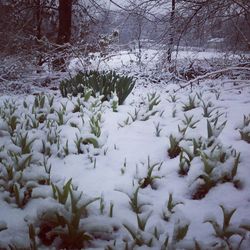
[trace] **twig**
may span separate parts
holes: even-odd
[[[238,70],[246,70],[250,71],[250,67],[230,67],[228,68],[227,68],[211,72],[208,73],[204,75],[196,77],[196,78],[189,81],[188,82],[188,83],[182,86],[181,85],[179,89],[177,89],[177,91],[179,90],[187,87],[190,86],[192,87],[193,83],[198,82],[196,81],[200,82],[199,81],[214,75],[222,73],[229,71]]]

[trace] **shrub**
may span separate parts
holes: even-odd
[[[118,75],[115,71],[106,72],[90,71],[88,72],[81,72],[76,75],[69,80],[65,80],[60,83],[60,90],[63,97],[67,97],[69,93],[76,97],[80,93],[83,97],[85,92],[88,89],[94,90],[91,93],[95,98],[98,93],[103,96],[103,101],[110,100],[112,93],[116,93],[119,101],[119,104],[123,104],[126,98],[132,90],[135,84],[135,82],[132,77]]]

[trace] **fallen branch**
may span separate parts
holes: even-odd
[[[250,71],[250,68],[248,67],[230,67],[228,68],[227,68],[211,72],[207,73],[207,74],[196,77],[196,78],[189,81],[188,82],[187,84],[180,86],[180,87],[177,91],[181,89],[185,88],[189,86],[191,86],[192,89],[193,83],[194,83],[198,81],[199,83],[199,81],[214,75],[222,73],[229,71],[238,70],[246,70]]]

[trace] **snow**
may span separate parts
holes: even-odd
[[[122,249],[126,246],[123,240],[128,240],[128,245],[132,244],[132,236],[124,226],[124,223],[133,229],[147,242],[153,237],[154,239],[151,247],[144,245],[134,249],[160,249],[168,234],[173,248],[180,249],[194,249],[194,238],[206,249],[211,249],[212,243],[217,242],[213,235],[214,231],[209,223],[203,223],[206,218],[214,216],[216,221],[222,222],[222,215],[220,205],[237,209],[231,223],[237,227],[250,216],[250,176],[249,160],[250,144],[240,139],[238,128],[242,125],[243,115],[248,116],[250,111],[250,88],[240,92],[232,88],[225,89],[216,79],[216,87],[212,88],[210,79],[192,91],[187,88],[174,93],[178,86],[172,83],[155,85],[149,83],[146,89],[141,83],[137,85],[124,104],[118,107],[117,112],[112,112],[111,103],[106,102],[97,107],[93,106],[94,98],[81,106],[81,112],[71,113],[78,98],[73,98],[69,102],[66,98],[55,97],[53,107],[57,112],[62,108],[61,103],[65,104],[64,124],[56,124],[58,118],[56,113],[47,115],[47,119],[54,121],[53,126],[60,139],[59,143],[52,144],[45,142],[51,149],[52,156],[42,154],[42,139],[46,140],[49,130],[42,122],[37,128],[27,130],[29,140],[36,139],[32,146],[32,163],[21,173],[16,173],[16,180],[21,178],[25,187],[34,187],[29,202],[19,209],[13,195],[8,202],[9,191],[0,186],[0,249],[12,244],[20,248],[29,246],[29,240],[27,220],[39,228],[37,218],[54,211],[70,219],[70,206],[69,198],[64,206],[54,199],[51,186],[36,180],[48,181],[49,171],[51,181],[61,189],[68,180],[72,178],[73,192],[78,194],[82,192],[84,201],[102,197],[104,203],[103,213],[100,208],[100,199],[87,206],[87,216],[80,220],[80,226],[95,238],[87,249],[103,249],[108,245],[117,244],[114,249]],[[179,176],[179,156],[172,159],[168,156],[169,138],[171,134],[181,141],[181,147],[192,149],[192,141],[188,140],[201,138],[207,144],[207,121],[215,117],[217,109],[222,115],[219,119],[217,126],[227,121],[225,127],[215,140],[221,144],[227,153],[230,147],[241,153],[236,180],[240,181],[240,187],[236,188],[233,182],[218,183],[201,199],[192,199],[192,194],[203,181],[199,176],[204,173],[203,161],[197,156],[192,161],[187,176]],[[188,128],[184,137],[178,130],[178,125],[183,127],[184,114],[183,107],[188,101],[188,96],[202,93],[202,100],[211,102],[216,109],[209,118],[203,117],[201,101],[196,97],[197,108],[185,112],[187,117],[193,116],[193,121],[198,121],[195,128]],[[139,181],[147,177],[148,168],[154,164],[158,164],[151,174],[160,178],[153,180],[153,187],[140,188],[138,194],[138,204],[147,204],[142,207],[141,219],[150,214],[144,231],[138,229],[137,218],[129,203],[139,185]],[[5,152],[21,152],[20,146],[11,144],[4,119],[0,117],[0,147],[5,146],[0,151],[0,178],[4,173],[4,163],[12,162],[14,158]],[[24,112],[30,114],[34,98],[30,96],[4,96],[0,97],[1,108],[5,99],[15,100],[18,106],[15,114],[21,117],[21,122],[25,122]],[[137,60],[124,52],[97,66],[101,69],[120,69],[130,63],[131,69]],[[221,163],[216,160],[218,168],[213,171],[213,178],[219,178],[225,173],[230,172],[235,158],[231,154],[226,161]],[[101,136],[92,135],[89,123],[90,116],[101,112]],[[91,137],[98,141],[99,147],[95,148],[91,144],[81,146],[82,153],[78,154],[75,145],[76,135],[83,139]],[[165,212],[170,217],[168,221],[163,220],[163,215],[171,192],[175,202],[184,202],[174,208],[174,213]],[[190,224],[185,239],[176,245],[173,235],[178,228]],[[160,98],[160,103],[152,108],[154,112],[149,111],[148,96],[155,92]],[[241,249],[248,249],[249,233],[246,233],[246,239]],[[46,100],[46,108],[36,110],[45,114],[50,111]],[[211,53],[203,52],[197,58],[212,57]],[[170,102],[170,94],[175,94],[178,100],[174,103]],[[153,235],[155,226],[160,234],[158,241]],[[65,155],[63,149],[66,145],[68,140],[69,154]],[[23,124],[17,124],[18,132],[24,132]],[[156,136],[156,124],[162,129],[159,136]],[[132,120],[135,110],[139,110],[137,119]],[[114,204],[112,219],[110,215],[110,204]],[[214,89],[220,92],[220,98],[216,98]],[[70,67],[75,69],[77,62],[73,61]],[[205,153],[209,156],[211,149],[204,149]],[[180,53],[180,58],[184,58],[188,53]],[[24,99],[28,104],[28,108],[23,107]],[[177,112],[173,118],[173,108]],[[47,168],[43,165],[46,158]],[[153,55],[153,50],[146,53]],[[44,246],[38,241],[42,250]],[[239,238],[233,238],[236,243]],[[128,117],[128,124],[124,123]],[[72,128],[73,123],[78,126]],[[148,116],[147,120],[142,119]]]

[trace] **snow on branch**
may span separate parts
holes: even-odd
[[[228,71],[241,70],[245,70],[250,71],[250,67],[230,67],[226,68],[215,71],[207,73],[204,75],[199,76],[194,79],[191,80],[186,83],[188,84],[182,85],[181,86],[177,91],[183,88],[185,88],[189,86],[191,86],[192,88],[193,83],[198,82],[201,80],[205,79],[214,75],[220,74],[224,73]]]

